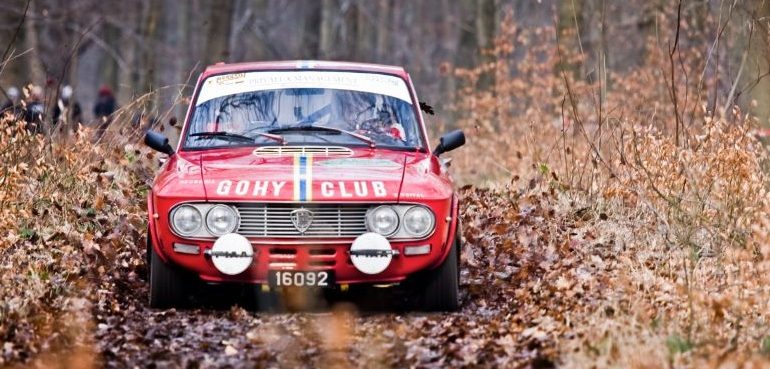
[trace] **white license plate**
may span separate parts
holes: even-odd
[[[329,271],[283,271],[271,270],[268,274],[268,282],[271,287],[288,287],[292,286],[303,287],[332,287],[334,284],[334,277],[333,272]]]

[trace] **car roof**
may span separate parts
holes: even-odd
[[[302,60],[295,60],[293,61],[269,61],[237,63],[218,63],[207,67],[203,73],[202,77],[219,74],[251,71],[268,70],[336,70],[366,72],[381,73],[395,75],[406,78],[407,74],[403,67],[387,65],[365,63],[330,61]]]

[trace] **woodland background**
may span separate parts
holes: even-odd
[[[459,89],[454,68],[473,68],[492,60],[480,50],[491,48],[506,16],[519,27],[518,35],[534,28],[551,28],[549,37],[560,37],[563,47],[578,47],[586,59],[574,70],[583,80],[599,80],[612,73],[628,72],[644,64],[655,48],[667,48],[669,40],[660,39],[662,28],[669,29],[671,24],[662,24],[660,14],[676,6],[676,1],[550,0],[375,0],[367,1],[345,0],[67,0],[4,0],[0,5],[0,45],[9,46],[5,56],[16,56],[0,76],[0,88],[31,83],[46,86],[72,85],[88,119],[100,85],[112,86],[121,106],[150,91],[161,90],[148,109],[161,112],[173,105],[181,86],[188,95],[196,77],[205,66],[219,61],[230,62],[259,60],[318,59],[345,60],[402,65],[414,76],[421,98],[443,110],[452,104]],[[740,81],[749,84],[768,69],[768,46],[765,23],[770,13],[770,4],[764,0],[746,1],[701,0],[684,2],[681,11],[689,32],[682,34],[681,46],[714,49],[713,62],[704,72],[707,78],[714,78],[715,65],[725,67],[727,80],[738,75],[744,52],[748,51]],[[770,80],[764,79],[735,98],[745,108],[751,100],[770,101]],[[770,104],[759,103],[750,110],[765,123],[770,115]],[[512,57],[521,58],[532,45],[520,45]],[[735,43],[717,42],[717,35],[741,40]],[[45,90],[49,99],[55,101],[56,88]],[[714,93],[727,94],[728,86]]]
[[[11,114],[0,118],[0,343],[0,367],[228,367],[429,368],[438,367],[537,368],[757,368],[770,366],[770,205],[767,145],[770,105],[770,2],[762,0],[650,1],[624,0],[504,1],[500,0],[362,1],[3,0],[0,4],[0,48],[7,44],[0,66],[0,86],[43,84],[49,109],[61,84],[72,84],[86,113],[102,83],[114,87],[121,106],[106,131],[97,131],[87,115],[82,129],[70,130],[77,122],[66,122],[41,134],[32,134]],[[197,309],[163,311],[148,309],[145,258],[146,196],[162,156],[141,144],[142,131],[149,126],[173,134],[167,122],[184,111],[195,74],[211,62],[298,58],[344,59],[404,65],[413,75],[421,98],[435,106],[437,114],[428,118],[432,138],[451,128],[463,128],[468,144],[448,154],[461,198],[463,240],[460,312],[448,314],[403,313],[375,301],[375,312],[361,304],[335,303],[311,314],[287,299],[288,311],[272,315],[252,308],[260,303],[225,292]],[[159,118],[135,125],[135,116]]]

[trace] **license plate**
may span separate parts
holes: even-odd
[[[288,287],[292,286],[301,287],[322,287],[326,288],[333,287],[334,283],[334,275],[332,271],[284,271],[272,270],[268,272],[268,282],[271,287]]]

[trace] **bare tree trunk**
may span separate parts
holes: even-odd
[[[40,48],[39,43],[38,33],[36,25],[35,17],[28,17],[25,22],[24,26],[25,30],[25,46],[29,51],[29,56],[25,59],[29,60],[28,64],[29,72],[29,81],[36,84],[41,84],[45,83],[45,71],[41,61],[39,52]],[[36,15],[35,10],[35,0],[30,0],[28,15]]]
[[[496,9],[495,0],[477,0],[476,6],[475,21],[476,41],[480,54],[479,63],[485,63],[493,61],[493,57],[484,51],[491,49],[496,30]],[[479,87],[483,88],[493,86],[495,82],[495,76],[491,73],[483,74],[479,82]]]
[[[168,117],[163,114],[170,111],[171,115],[177,115],[173,108],[173,104],[179,92],[179,84],[183,77],[181,51],[184,47],[184,36],[185,30],[183,20],[176,15],[185,13],[185,2],[180,2],[173,0],[163,0],[159,33],[159,53],[156,54],[155,67],[157,71],[156,80],[156,87],[161,89],[158,95],[157,106],[155,115],[159,120],[159,124],[165,125]],[[176,142],[176,131],[165,129],[173,144]]]
[[[388,42],[389,30],[388,28],[390,16],[390,8],[388,0],[380,0],[378,5],[377,18],[376,47],[375,54],[379,60],[388,53],[389,44]]]
[[[211,1],[209,5],[209,9],[210,15],[207,30],[207,36],[205,60],[207,64],[211,64],[221,61],[231,61],[230,54],[229,43],[234,2],[230,1]]]
[[[747,104],[758,118],[766,127],[770,122],[770,76],[761,76],[765,73],[770,73],[770,31],[765,26],[761,26],[760,19],[766,19],[770,18],[770,3],[765,2],[758,2],[754,11],[754,34],[749,45],[745,77],[748,82],[740,86],[754,86],[750,91],[750,98],[758,103],[754,104]]]
[[[583,14],[584,4],[584,0],[561,0],[559,5],[558,20],[559,47],[565,50],[582,50],[582,42],[581,35],[584,16]],[[575,65],[570,65],[562,64],[560,67],[578,74],[579,68]],[[570,33],[566,30],[574,30],[574,36]]]
[[[124,46],[119,50],[123,59],[132,66],[139,65],[140,59],[138,56],[138,43],[136,37],[140,35],[138,11],[131,11],[124,15],[127,25],[121,30],[121,39]],[[138,87],[135,77],[136,69],[121,68],[118,73],[118,84],[120,88],[116,97],[120,101],[129,101],[137,93]]]
[[[462,0],[460,6],[460,18],[457,26],[461,29],[459,37],[458,51],[455,55],[455,65],[466,68],[476,66],[479,46],[476,34],[475,25],[476,19],[475,14],[477,6],[475,0]]]
[[[495,35],[496,29],[496,7],[495,0],[476,0],[475,23],[477,43],[481,48],[489,48]]]
[[[319,34],[320,34],[319,49],[318,54],[320,58],[329,59],[333,57],[333,52],[335,47],[334,18],[337,16],[336,11],[336,2],[333,0],[322,0],[321,5],[321,16]]]
[[[374,29],[371,25],[373,21],[366,8],[362,9],[362,3],[355,4],[355,46],[354,59],[370,61],[372,58],[372,54],[374,39]]]
[[[157,17],[161,8],[161,4],[160,0],[149,0],[146,9],[142,16],[144,25],[142,34],[142,38],[146,46],[143,53],[142,63],[140,65],[140,77],[138,85],[142,91],[148,91],[155,87],[155,71],[154,67],[155,57],[157,25],[158,22]]]

